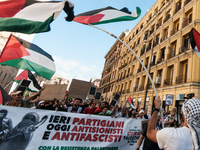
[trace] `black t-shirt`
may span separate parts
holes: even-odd
[[[145,138],[143,148],[143,150],[160,150],[157,143],[154,142],[147,138],[146,134],[147,132],[148,124],[144,129],[142,133],[142,134]]]

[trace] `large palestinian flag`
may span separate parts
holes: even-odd
[[[41,88],[41,86],[40,86],[35,78],[31,72],[32,71],[25,70],[21,73],[14,79],[13,80],[18,83],[23,79],[28,80],[32,81],[31,82],[28,88],[26,89],[32,92],[36,92],[40,90]]]
[[[129,21],[137,19],[141,14],[141,9],[138,7],[136,7],[136,10],[131,13],[126,7],[120,10],[116,9],[112,7],[105,7],[107,8],[99,9],[83,13],[76,16],[75,17],[73,21],[78,22],[84,24],[90,24],[94,25],[108,23],[122,21]]]
[[[191,46],[198,56],[200,57],[200,34],[197,32],[199,31],[197,31],[193,28],[192,28],[189,35]]]
[[[67,20],[72,21],[74,17],[73,10],[73,4],[70,2],[65,0],[61,1],[43,1],[45,2],[34,0],[2,0],[4,1],[0,1],[0,31],[7,31],[25,33],[29,34],[34,33],[45,32],[50,30],[50,24],[60,13],[63,9],[68,15]]]
[[[33,71],[40,76],[45,77],[43,78],[49,79],[52,77],[55,72],[55,66],[53,62],[54,61],[50,55],[44,51],[39,47],[38,46],[23,40],[12,35],[11,34],[0,56],[0,64],[2,65],[6,65],[14,67],[20,69],[28,70]]]

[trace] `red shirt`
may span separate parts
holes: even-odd
[[[95,108],[87,108],[82,112],[85,114],[94,114],[94,113],[97,108],[98,107],[93,107]]]

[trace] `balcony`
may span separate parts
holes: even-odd
[[[140,67],[137,71],[137,73],[141,72],[141,68]]]
[[[179,3],[176,7],[175,11],[174,12],[174,16],[181,8],[181,3]]]
[[[162,63],[160,62],[164,62],[164,57],[160,58],[157,62],[157,64]]]
[[[133,74],[133,72],[131,72],[130,76],[134,75]]]
[[[156,30],[162,25],[161,21],[160,23],[157,23],[156,26]]]
[[[140,86],[138,91],[143,91],[144,90],[144,86]]]
[[[190,49],[186,47],[189,47],[187,46],[181,46],[180,49],[179,54],[181,54],[187,51],[188,50]]]
[[[167,14],[165,20],[164,18],[164,23],[167,22],[170,18],[170,14]]]
[[[126,76],[126,78],[128,78],[130,74],[128,73]]]
[[[175,34],[177,31],[177,29],[173,29],[171,32],[171,36]]]
[[[175,50],[174,50],[167,55],[167,59],[170,59],[174,57],[175,55]]]
[[[188,82],[187,81],[187,77],[184,73],[183,75],[177,76],[176,79],[176,84],[180,84]]]
[[[165,86],[171,86],[172,84],[172,80],[173,79],[169,78],[165,80],[164,81]]]
[[[127,88],[126,93],[130,93],[130,90],[128,89]]]
[[[160,41],[161,42],[165,41],[167,38],[166,34],[165,36],[162,37]]]
[[[146,51],[147,53],[150,49],[151,51],[151,45],[153,44],[149,43],[146,49]]]
[[[122,94],[125,94],[125,90],[124,91],[123,89]]]
[[[154,41],[153,46],[154,47],[158,45],[159,43],[159,38],[156,38],[156,41]]]
[[[162,85],[156,83],[155,81],[154,84],[157,89],[158,88]]]
[[[138,91],[138,87],[134,87],[133,91],[136,92]]]
[[[142,56],[145,52],[145,45],[142,49],[141,47],[141,51],[140,56]]]
[[[184,5],[185,6],[192,0],[185,0]]]

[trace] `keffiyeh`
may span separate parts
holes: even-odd
[[[200,149],[199,144],[200,146],[200,100],[196,99],[190,99],[186,101],[183,104],[182,111],[183,109],[183,115],[184,115],[191,132],[192,141],[193,143],[192,142],[193,147],[193,150],[198,150]]]

